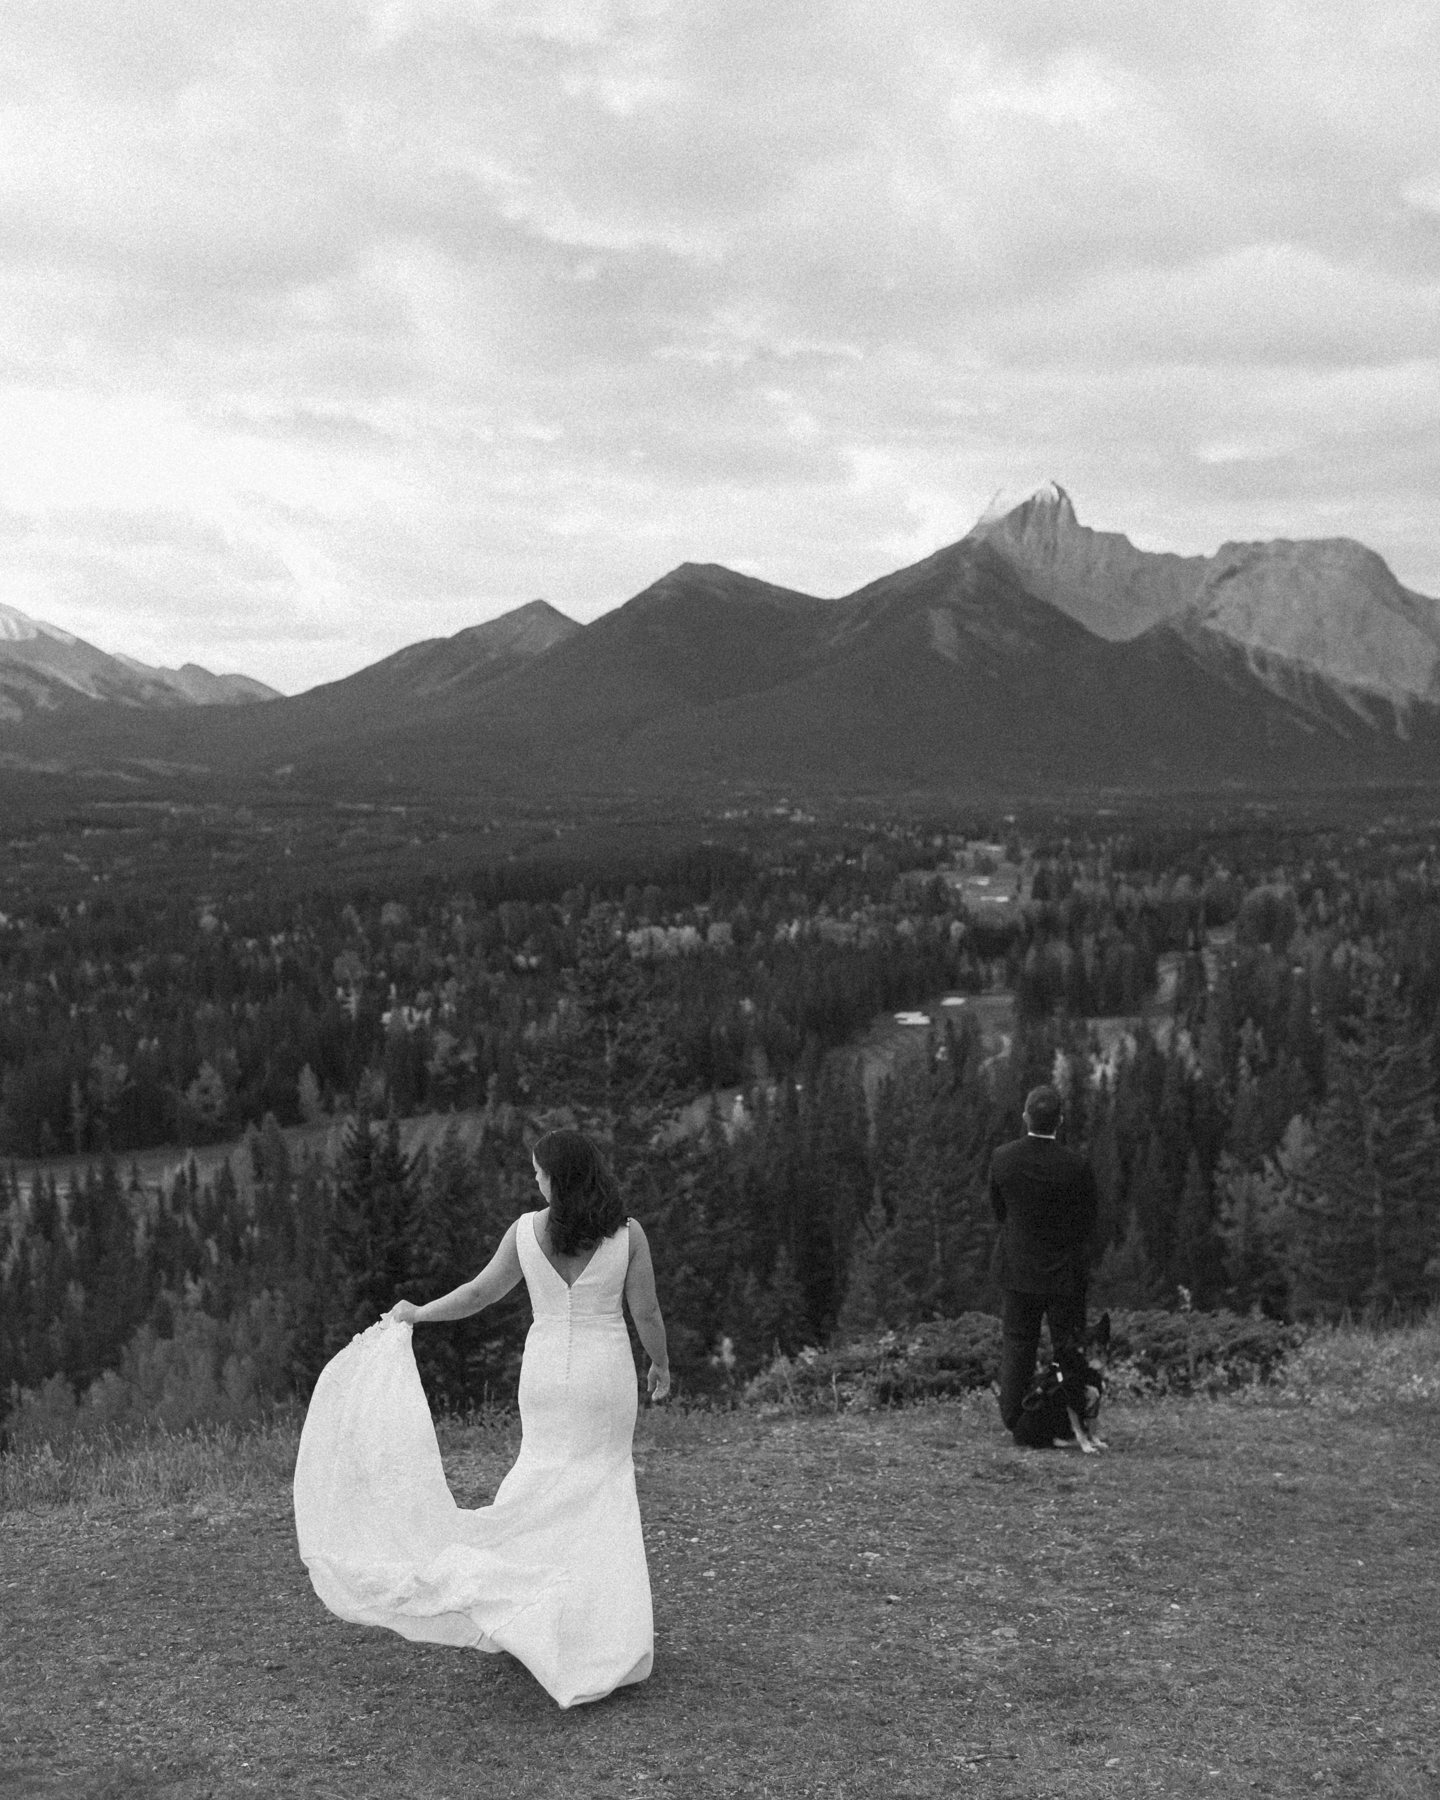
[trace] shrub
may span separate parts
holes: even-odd
[[[904,1332],[889,1331],[823,1350],[807,1348],[794,1357],[779,1356],[748,1384],[744,1395],[749,1403],[814,1410],[899,1406],[990,1387],[999,1380],[1002,1336],[998,1317],[973,1311],[952,1319],[931,1321]],[[1112,1311],[1110,1353],[1097,1361],[1105,1370],[1110,1393],[1141,1397],[1171,1393],[1222,1393],[1274,1379],[1284,1360],[1305,1338],[1303,1328],[1226,1312]]]
[[[928,1321],[902,1333],[890,1331],[826,1350],[803,1349],[793,1358],[779,1356],[746,1386],[746,1398],[750,1403],[793,1406],[807,1411],[906,1405],[927,1399],[953,1397],[999,1379],[1001,1323],[994,1315],[970,1312],[953,1319]]]
[[[289,1363],[294,1327],[285,1297],[265,1292],[222,1321],[188,1306],[176,1313],[174,1335],[163,1339],[148,1322],[137,1330],[125,1347],[118,1370],[108,1371],[92,1382],[79,1402],[62,1375],[53,1376],[38,1390],[19,1390],[5,1427],[14,1448],[34,1450],[47,1443],[60,1448],[76,1438],[104,1437],[151,1428],[173,1433],[197,1427],[245,1425],[265,1417],[290,1391]]]
[[[1286,1357],[1305,1341],[1306,1328],[1262,1317],[1238,1315],[1224,1310],[1213,1312],[1148,1310],[1111,1313],[1111,1342],[1104,1366],[1110,1393],[1144,1397],[1167,1394],[1219,1394],[1274,1381]]]

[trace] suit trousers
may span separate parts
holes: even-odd
[[[1086,1300],[1084,1291],[1065,1294],[1032,1293],[1007,1288],[1003,1291],[1002,1310],[1003,1341],[999,1404],[1004,1427],[1013,1431],[1022,1410],[1022,1403],[1034,1376],[1042,1319],[1048,1320],[1052,1351],[1067,1340],[1083,1346],[1086,1324]]]

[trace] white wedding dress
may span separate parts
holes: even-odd
[[[631,1460],[638,1382],[620,1303],[630,1255],[628,1229],[602,1241],[572,1286],[567,1284],[539,1248],[533,1212],[519,1220],[516,1243],[534,1314],[525,1345],[518,1391],[523,1438],[518,1458],[488,1507],[460,1510],[450,1493],[411,1345],[412,1327],[383,1320],[357,1336],[322,1370],[310,1403],[296,1459],[294,1493],[298,1546],[318,1596],[331,1611],[350,1622],[387,1627],[411,1639],[510,1653],[522,1661],[562,1707],[593,1700],[650,1675],[653,1653],[652,1604]]]

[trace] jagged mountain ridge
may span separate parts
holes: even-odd
[[[1284,698],[1307,686],[1300,672],[1328,684],[1336,698],[1368,718],[1377,699],[1403,711],[1414,699],[1440,705],[1440,602],[1404,588],[1378,554],[1350,538],[1224,543],[1214,555],[1186,557],[1138,550],[1123,534],[1094,531],[1080,523],[1068,493],[1052,482],[1009,512],[980,520],[970,536],[989,542],[1007,560],[1030,589],[1105,638],[1123,642],[1159,625],[1176,625],[1198,653],[1228,664],[1234,645],[1248,652],[1253,673]]]
[[[1248,649],[1313,671],[1339,687],[1404,706],[1411,699],[1440,704],[1440,604],[1403,588],[1380,556],[1352,539],[1225,544],[1211,561],[1186,621],[1200,631],[1218,634]]]
[[[160,714],[93,705],[81,740],[35,720],[3,749],[73,766],[197,769],[231,786],[281,784],[340,794],[504,794],[522,798],[744,790],[862,792],[1243,786],[1431,778],[1440,772],[1440,709],[1419,698],[1351,687],[1266,645],[1247,645],[1209,623],[1194,601],[1125,639],[1098,635],[1020,576],[1005,536],[982,531],[839,599],[822,599],[706,564],[684,564],[586,627],[538,601],[448,639],[425,640],[345,679],[257,709],[182,709]],[[1143,551],[1126,566],[1144,571]]]
[[[1058,483],[1050,482],[1020,504],[998,516],[983,516],[969,535],[987,540],[1008,562],[1033,593],[1063,610],[1102,638],[1122,642],[1181,612],[1193,602],[1208,565],[1205,557],[1139,551],[1122,533],[1096,531],[1079,523],[1070,495]]]
[[[144,679],[158,681],[188,703],[200,706],[246,704],[279,698],[279,691],[252,677],[239,673],[214,673],[195,663],[187,663],[175,668],[147,665],[126,655],[116,653],[115,659]]]
[[[78,705],[100,702],[120,707],[161,708],[242,704],[277,698],[276,691],[244,675],[216,675],[192,663],[177,669],[152,667],[128,656],[108,654],[73,634],[0,603],[0,720],[14,723],[36,713],[67,711]]]
[[[965,540],[838,601],[776,589],[713,566],[685,565],[486,692],[483,711],[455,707],[373,728],[366,755],[399,781],[423,759],[436,781],[499,780],[513,790],[642,792],[717,785],[862,791],[1051,783],[1159,784],[1346,779],[1368,769],[1412,768],[1434,749],[1435,734],[1402,743],[1388,715],[1365,725],[1321,684],[1280,693],[1254,673],[1243,654],[1219,656],[1166,625],[1122,643],[1105,641],[1027,589],[993,545]],[[337,779],[346,753],[338,743],[311,766]]]

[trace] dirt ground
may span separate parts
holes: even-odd
[[[93,1800],[185,1800],[234,1795],[471,1800],[472,1796],[681,1797],[1024,1797],[1332,1794],[1430,1800],[1440,1789],[1440,1548],[1435,1531],[1435,1406],[1337,1416],[1317,1408],[1198,1401],[1119,1406],[1109,1411],[1106,1456],[1014,1450],[983,1397],[906,1412],[817,1418],[645,1414],[637,1438],[637,1471],[655,1601],[657,1645],[653,1678],[593,1706],[562,1713],[519,1663],[341,1624],[321,1607],[297,1558],[285,1479],[241,1502],[214,1490],[178,1506],[35,1507],[0,1518],[0,1795]],[[444,1433],[447,1470],[462,1505],[485,1500],[514,1454],[513,1432]]]

